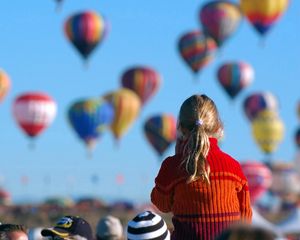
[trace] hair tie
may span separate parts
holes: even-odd
[[[200,126],[203,125],[203,121],[204,120],[200,119],[196,121],[196,126]]]

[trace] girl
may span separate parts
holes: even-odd
[[[218,113],[216,106],[212,100],[205,95],[193,95],[184,101],[180,109],[178,120],[178,137],[174,156],[169,157],[164,160],[155,181],[155,185],[151,193],[151,201],[161,212],[172,212],[174,229],[172,233],[172,240],[212,240],[232,224],[242,222],[250,223],[252,218],[252,212],[250,204],[250,197],[248,189],[247,181],[238,162],[226,153],[222,152],[218,146],[218,139],[223,135],[223,126]]]

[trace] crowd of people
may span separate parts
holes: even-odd
[[[94,232],[88,221],[81,217],[77,216],[64,216],[57,221],[55,225],[47,228],[37,228],[27,229],[24,225],[18,224],[12,224],[4,223],[0,225],[0,239],[3,240],[122,240],[126,239],[131,240],[171,240],[171,233],[164,219],[157,213],[150,211],[144,211],[135,216],[133,219],[128,222],[128,223],[125,229],[120,220],[116,217],[109,215],[101,217]],[[222,232],[215,240],[268,240],[279,239],[279,237],[274,233],[264,228],[250,225],[241,224],[233,225]]]

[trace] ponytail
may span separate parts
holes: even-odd
[[[186,170],[190,176],[187,181],[188,183],[196,180],[200,178],[204,181],[209,184],[210,183],[209,178],[210,169],[206,157],[210,147],[209,138],[204,129],[202,124],[196,124],[189,136],[183,152],[185,157],[184,161]]]
[[[220,119],[216,105],[210,98],[203,94],[201,95],[193,95],[184,101],[180,108],[179,116],[178,129],[182,132],[186,142],[183,148],[183,155],[182,164],[189,175],[187,182],[191,182],[201,178],[205,182],[209,184],[210,182],[209,178],[210,170],[209,164],[206,158],[208,154],[210,146],[209,137],[213,137],[219,135],[221,136],[223,125]]]

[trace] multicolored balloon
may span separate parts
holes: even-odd
[[[228,62],[223,64],[219,67],[219,68],[217,72],[217,77],[219,82],[224,89],[227,93],[232,99],[236,97],[240,92],[241,90],[245,88],[252,83],[254,76],[254,72],[252,66],[247,63],[243,62]]]
[[[159,87],[161,82],[161,78],[159,74],[153,69],[149,67],[138,66],[130,68],[123,73],[121,79],[121,83],[122,87],[127,88],[135,92],[140,98],[142,105],[144,105],[157,91]]]
[[[243,108],[245,113],[247,117],[250,121],[253,121],[261,111],[266,110],[270,110],[275,112],[278,111],[278,101],[276,97],[270,92],[266,91],[267,92],[257,92],[253,93],[246,97],[243,103]]]
[[[93,51],[104,38],[107,35],[108,25],[105,19],[100,15],[95,12],[91,11],[87,11],[85,12],[78,13],[69,17],[65,22],[64,28],[67,39],[72,43],[82,56],[84,59],[88,59],[88,58]]]
[[[278,113],[270,110],[265,110],[261,112],[260,112],[257,117],[253,120],[252,125],[252,133],[254,138],[256,142],[260,148],[264,153],[269,154],[273,152],[277,149],[278,145],[281,141],[283,137],[284,133],[284,126],[281,120],[278,115]]]
[[[283,198],[287,198],[285,197],[291,198],[291,195],[295,195],[297,199],[300,192],[300,179],[298,174],[293,163],[283,162],[278,162],[276,163],[271,165],[271,169],[273,174],[273,179],[272,184],[270,190],[275,194]]]
[[[11,84],[9,77],[6,73],[6,72],[0,69],[0,102],[3,101],[9,90],[10,90]]]
[[[211,62],[214,58],[217,47],[215,42],[211,37],[205,36],[202,32],[198,31],[193,31],[186,33],[180,37],[178,44],[178,49],[180,54],[183,59],[188,65],[194,73],[197,73]]]
[[[114,109],[112,105],[104,99],[98,98],[92,98],[90,99],[85,99],[79,100],[73,103],[70,107],[68,111],[68,120],[80,139],[84,142],[89,149],[94,148],[99,137],[103,134],[106,129],[108,129],[113,120],[114,116]]]
[[[155,115],[147,119],[144,124],[144,131],[146,138],[151,145],[157,153],[158,153],[161,157],[168,148],[176,139],[176,119],[173,115],[167,114],[158,114],[160,115]]]
[[[40,134],[51,124],[54,119],[56,115],[57,109],[56,102],[48,95],[44,93],[38,92],[29,92],[21,95],[16,98],[13,103],[13,113],[14,117],[18,124],[21,128],[29,137],[33,138]]]
[[[300,149],[300,128],[299,126],[295,134],[295,142],[298,149]]]
[[[125,88],[122,88],[118,90],[107,94],[103,97],[107,100],[114,106],[115,112],[114,119],[110,127],[114,136],[116,140],[119,140],[125,133],[133,123],[138,116],[141,108],[141,103],[140,99],[136,93],[129,89]]]
[[[249,161],[245,162],[242,162],[241,165],[243,171],[248,181],[250,196],[252,204],[255,204],[264,193],[271,187],[272,183],[272,173],[270,169],[264,164],[259,162],[253,161]]]
[[[240,5],[241,9],[246,17],[256,30],[259,34],[264,35],[268,32],[273,25],[277,22],[287,8],[290,0],[240,0]]]
[[[223,0],[218,0],[216,1],[210,1],[202,6],[199,13],[199,19],[202,24],[205,33],[212,37],[216,42],[219,47],[231,36],[235,33],[239,25],[242,18],[242,14],[240,10],[239,6],[231,2]]]

